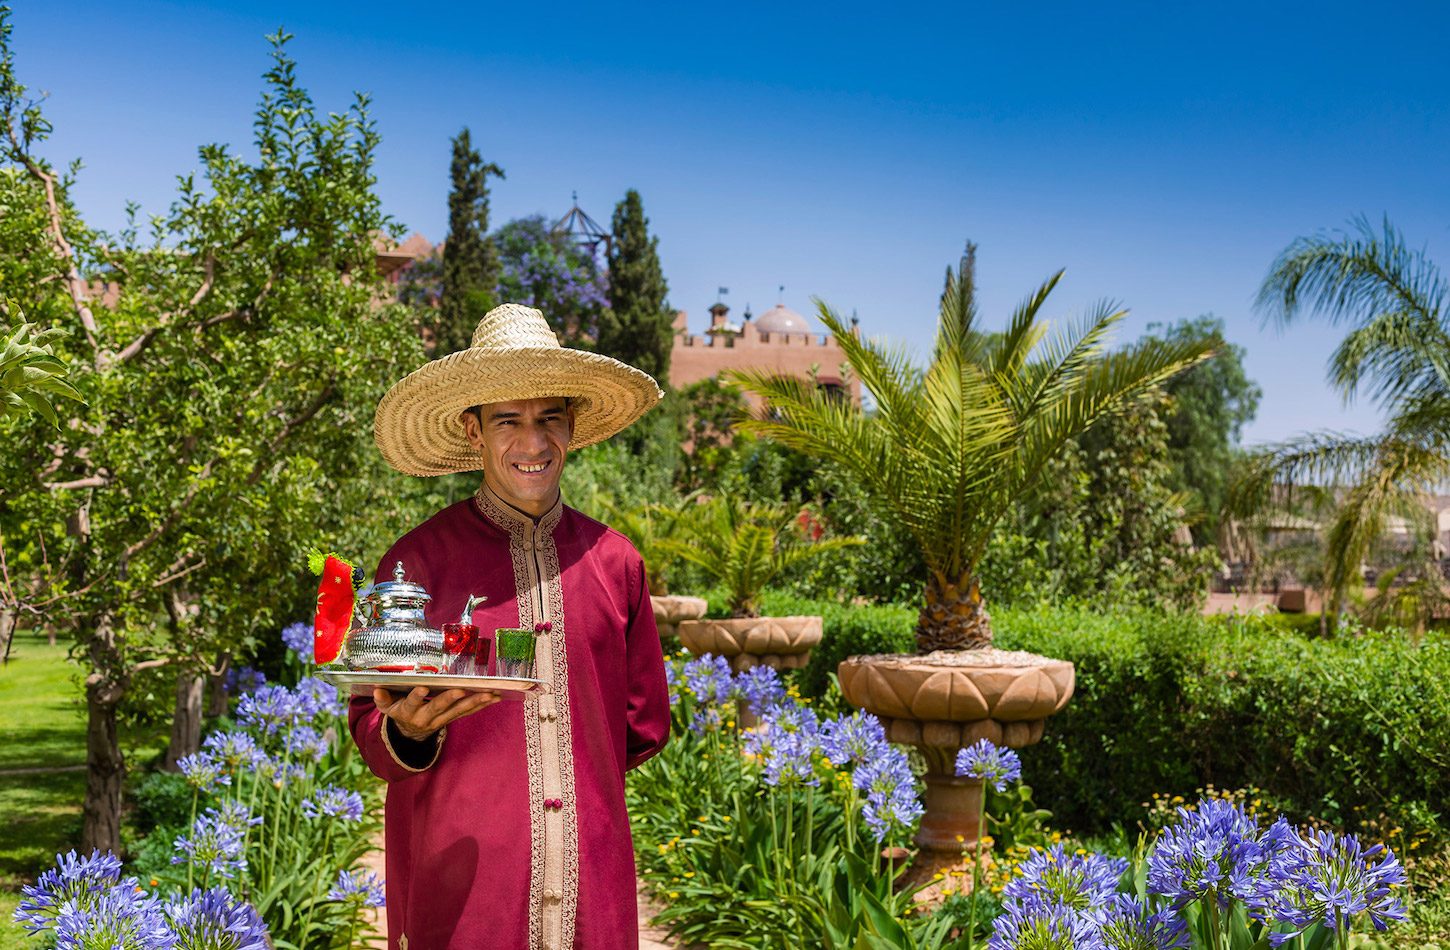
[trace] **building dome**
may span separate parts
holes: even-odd
[[[781,304],[777,304],[760,315],[755,324],[758,331],[766,333],[810,333],[811,329],[806,320],[801,314]]]

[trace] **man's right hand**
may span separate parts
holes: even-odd
[[[450,689],[430,697],[427,687],[419,686],[400,698],[384,688],[374,687],[373,699],[380,712],[392,720],[397,731],[407,738],[417,741],[426,741],[449,723],[498,702],[500,696],[495,692],[473,692],[461,689]]]

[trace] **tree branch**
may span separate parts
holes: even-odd
[[[123,364],[140,355],[161,331],[167,328],[172,322],[183,319],[195,309],[210,293],[214,285],[215,273],[215,253],[208,249],[204,262],[205,275],[202,283],[184,308],[176,313],[162,315],[154,325],[150,327],[124,348],[106,361],[106,366]]]
[[[111,484],[112,479],[109,473],[104,472],[69,482],[42,483],[47,490],[56,491],[105,487]]]
[[[295,417],[287,422],[275,438],[269,442],[264,452],[260,454],[259,458],[247,480],[249,486],[258,483],[267,465],[296,430],[315,417],[330,400],[335,392],[335,379],[331,379],[307,407]]]
[[[36,163],[18,139],[12,125],[7,131],[14,155],[19,158],[29,174],[41,182],[44,190],[48,217],[48,230],[58,252],[65,264],[64,277],[73,308],[82,326],[86,338],[92,349],[98,368],[101,364],[101,354],[98,340],[99,330],[86,300],[85,283],[81,276],[73,248],[64,235],[64,225],[57,197],[55,176]]]

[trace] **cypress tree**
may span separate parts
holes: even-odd
[[[487,181],[489,174],[503,179],[504,173],[496,164],[486,163],[472,146],[469,130],[465,127],[453,141],[450,171],[452,184],[449,200],[449,233],[444,247],[441,300],[433,325],[436,357],[467,348],[479,319],[493,305],[499,274],[498,254],[488,233],[489,202]]]
[[[645,371],[666,387],[673,333],[672,327],[674,315],[666,300],[668,290],[657,253],[658,239],[650,236],[639,193],[631,188],[615,208],[612,223],[612,241],[609,254],[608,293],[610,308],[601,318],[597,350]]]

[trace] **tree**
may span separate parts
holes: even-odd
[[[1244,348],[1225,340],[1223,320],[1207,315],[1166,326],[1149,325],[1150,333],[1170,342],[1203,341],[1213,348],[1213,357],[1168,380],[1163,389],[1172,401],[1164,411],[1169,468],[1167,486],[1190,497],[1194,540],[1201,546],[1216,543],[1219,515],[1224,503],[1227,486],[1240,451],[1238,447],[1243,427],[1255,417],[1262,390],[1244,373]]]
[[[1242,516],[1281,503],[1275,491],[1305,483],[1340,489],[1340,501],[1326,538],[1325,575],[1330,596],[1326,611],[1338,616],[1361,577],[1360,571],[1391,516],[1422,517],[1418,497],[1450,479],[1450,287],[1423,251],[1411,251],[1387,219],[1377,231],[1365,218],[1357,218],[1347,232],[1295,239],[1275,260],[1260,289],[1257,302],[1268,323],[1284,326],[1311,314],[1351,329],[1330,358],[1329,381],[1348,402],[1365,389],[1388,417],[1384,432],[1362,438],[1331,432],[1309,433],[1268,449],[1250,459],[1230,494],[1229,509]]]
[[[598,261],[563,234],[553,232],[542,214],[510,221],[495,233],[502,266],[497,299],[529,305],[540,309],[564,345],[590,349],[597,338],[600,318],[607,304],[607,283]]]
[[[916,635],[921,651],[987,646],[993,637],[977,570],[997,523],[1036,481],[1065,443],[1105,414],[1210,355],[1207,345],[1146,340],[1118,352],[1103,353],[1106,333],[1125,313],[1100,306],[1081,327],[1047,340],[1037,315],[1062,273],[1053,276],[1017,309],[1005,334],[977,333],[972,269],[965,257],[954,274],[949,268],[933,356],[926,369],[914,368],[903,354],[858,338],[841,318],[822,303],[819,314],[877,406],[874,416],[822,392],[808,382],[759,371],[732,374],[766,400],[770,413],[741,423],[739,427],[841,465],[860,484],[883,518],[894,518],[916,539],[928,571]]]
[[[615,208],[612,224],[613,237],[608,264],[608,309],[601,316],[596,350],[649,373],[667,389],[674,315],[666,300],[668,290],[657,252],[658,238],[650,236],[639,193],[631,188]]]
[[[487,180],[490,175],[503,178],[505,173],[496,164],[483,162],[481,155],[471,145],[470,131],[465,127],[453,141],[450,171],[452,183],[449,199],[449,233],[443,249],[441,298],[434,326],[435,355],[442,356],[468,347],[478,321],[494,304],[494,294],[499,275],[498,253],[488,234],[489,201]]]
[[[321,539],[357,543],[378,524],[377,497],[395,497],[370,438],[370,416],[384,384],[416,365],[422,353],[402,309],[383,305],[371,239],[390,226],[373,191],[372,161],[379,140],[363,95],[345,112],[320,115],[298,79],[279,32],[254,123],[257,158],[247,161],[220,144],[201,148],[202,175],[180,178],[176,202],[143,233],[133,224],[114,236],[89,232],[65,198],[70,183],[33,152],[50,128],[13,75],[8,41],[0,58],[0,173],[23,175],[41,208],[30,242],[49,264],[28,295],[61,295],[27,308],[32,321],[43,313],[62,331],[55,345],[86,405],[68,409],[58,430],[33,414],[5,422],[6,452],[0,454],[0,537],[15,539],[27,573],[42,570],[31,549],[43,548],[56,566],[45,620],[71,635],[85,675],[88,772],[82,847],[118,849],[124,760],[117,739],[117,713],[139,673],[160,668],[178,671],[179,694],[193,695],[189,681],[249,652],[261,633],[274,633],[304,576],[298,553]],[[29,263],[10,259],[6,243],[0,267],[8,273]]]

